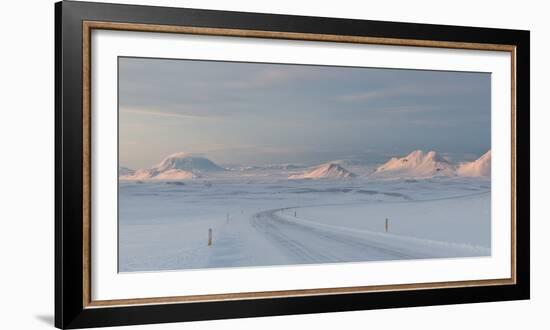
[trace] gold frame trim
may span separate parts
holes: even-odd
[[[94,21],[83,21],[82,57],[83,107],[83,254],[83,308],[98,308],[120,306],[181,303],[257,299],[358,293],[466,287],[507,285],[517,284],[516,265],[516,122],[516,45],[511,45],[456,42],[354,36],[251,30],[195,27]],[[315,41],[421,47],[494,51],[502,51],[511,53],[511,143],[512,147],[511,168],[511,277],[498,279],[459,281],[346,287],[235,293],[125,299],[109,300],[92,300],[91,295],[91,129],[91,33],[93,29],[162,33],[170,33],[217,36],[262,38],[294,40]]]

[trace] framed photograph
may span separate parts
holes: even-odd
[[[339,311],[529,299],[529,31],[278,15],[62,1],[56,4],[56,327],[76,328]]]

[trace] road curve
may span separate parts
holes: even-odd
[[[378,238],[376,241],[360,235],[354,235],[317,226],[313,226],[299,221],[290,221],[277,214],[286,209],[271,209],[254,214],[251,219],[251,225],[267,239],[274,246],[287,256],[290,264],[349,262],[414,259],[420,259],[434,257],[424,252],[414,252],[396,244],[391,244],[391,240],[382,243]]]

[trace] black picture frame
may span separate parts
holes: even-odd
[[[530,107],[530,31],[403,23],[266,14],[112,4],[63,1],[55,4],[55,214],[55,326],[62,329],[234,318],[347,311],[372,309],[530,299],[530,244],[529,240],[530,220],[530,152],[529,129]],[[85,228],[82,221],[83,217],[86,179],[83,170],[85,160],[83,147],[85,128],[83,124],[83,21],[94,21],[266,31],[396,39],[510,45],[515,46],[516,74],[516,163],[515,198],[516,223],[515,234],[516,284],[371,292],[198,302],[155,304],[91,308],[85,306],[85,261],[83,243]]]

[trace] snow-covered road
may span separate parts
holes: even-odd
[[[374,242],[341,232],[310,225],[302,221],[292,221],[283,215],[284,209],[276,209],[257,213],[251,219],[253,227],[264,235],[267,240],[283,252],[288,258],[289,263],[323,263],[353,261],[357,261],[358,254],[362,255],[362,260],[395,260],[427,257],[419,254],[412,254],[396,247]]]
[[[460,244],[456,244],[408,237],[385,233],[353,229],[323,224],[314,222],[294,216],[295,208],[284,208],[264,211],[254,214],[251,219],[252,227],[261,233],[269,243],[287,257],[287,264],[321,263],[392,260],[455,257],[480,256],[488,253],[487,249]]]

